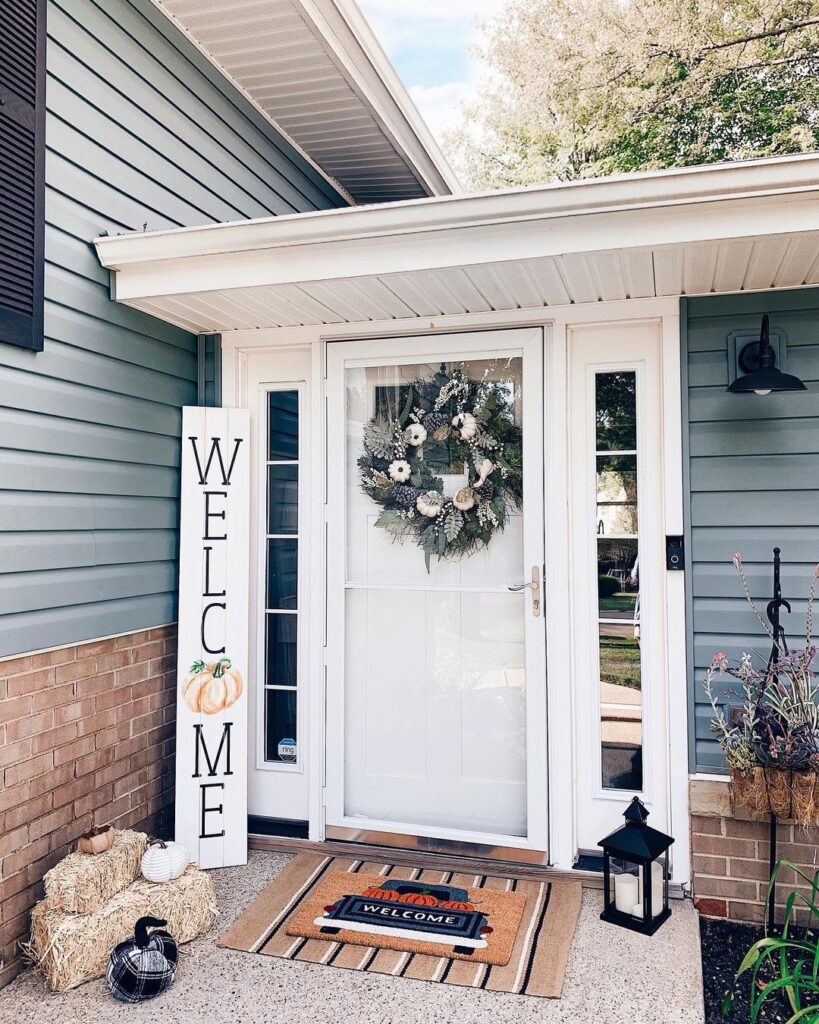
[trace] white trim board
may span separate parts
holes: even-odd
[[[679,299],[672,297],[481,313],[411,320],[229,332],[222,336],[224,404],[244,404],[247,361],[252,353],[311,350],[311,379],[308,385],[314,409],[324,409],[325,350],[327,341],[534,326],[545,327],[545,404],[553,407],[558,415],[547,419],[545,441],[555,479],[566,479],[568,459],[565,414],[567,375],[567,331],[570,325],[644,320],[661,321],[663,334],[662,367],[664,451],[664,532],[681,534],[682,486],[680,471],[681,394],[679,388]],[[324,839],[322,792],[325,776],[324,749],[324,600],[311,602],[310,634],[322,640],[310,646],[309,712],[310,840]],[[550,729],[549,756],[550,788],[550,859],[559,867],[571,867],[576,848],[574,837],[574,755],[571,742],[572,728]],[[572,625],[559,582],[568,572],[568,508],[560,489],[547,487],[545,513],[549,543],[546,552],[545,611],[548,631],[569,631]],[[686,737],[671,730],[669,803],[676,849],[684,855],[675,857],[674,882],[683,884],[689,879],[688,836],[688,766]],[[685,633],[684,606],[674,591],[682,586],[683,574],[666,574],[667,665],[682,665]],[[310,585],[314,593],[322,593],[325,546],[322,500],[313,503],[311,530],[317,539],[311,560]],[[548,721],[571,724],[573,700],[568,687],[549,687]],[[677,669],[670,674],[668,722],[687,721],[685,686]],[[314,430],[311,445],[311,462],[323,495],[326,484],[323,431]],[[570,676],[572,663],[547,646],[548,674],[553,680]]]

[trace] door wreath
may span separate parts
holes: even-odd
[[[522,431],[513,418],[514,381],[509,377],[491,379],[488,369],[480,380],[470,379],[462,365],[449,370],[443,364],[430,380],[417,379],[399,386],[399,401],[385,411],[379,409],[364,428],[363,451],[358,460],[362,490],[383,509],[375,524],[399,541],[412,538],[423,550],[428,572],[433,554],[439,559],[458,558],[472,553],[487,545],[495,533],[505,527],[511,513],[522,506]],[[441,464],[464,468],[467,482],[452,496],[445,495],[440,470]]]

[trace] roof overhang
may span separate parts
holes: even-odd
[[[152,0],[155,5],[184,32],[210,61],[298,148],[358,204],[446,194],[461,190],[455,175],[354,0],[243,0],[238,6],[236,0]]]
[[[819,153],[748,162],[658,172],[458,197],[449,197],[96,239],[101,264],[114,272],[116,299],[199,332],[309,324],[367,321],[645,297],[782,288],[819,284]]]

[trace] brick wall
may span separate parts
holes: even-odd
[[[176,627],[167,626],[0,662],[0,954],[8,973],[18,955],[18,942],[27,935],[30,908],[42,895],[44,873],[74,847],[76,838],[95,825],[138,826],[154,832],[162,831],[173,796]]]
[[[734,806],[730,784],[717,782],[692,782],[690,786],[692,874],[695,904],[702,915],[756,923],[763,919],[769,879],[769,820],[753,820],[744,807]],[[777,858],[789,860],[796,864],[810,877],[819,869],[819,828],[804,829],[796,824],[780,821],[777,826]],[[783,906],[790,891],[796,889],[807,894],[809,889],[799,882],[794,872],[784,869],[778,876],[777,905]]]

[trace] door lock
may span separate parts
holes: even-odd
[[[536,565],[532,567],[532,576],[531,581],[518,585],[508,587],[509,592],[520,592],[526,589],[530,589],[532,593],[532,612],[535,617],[539,617],[541,606],[540,594],[541,590],[540,579],[540,567]]]

